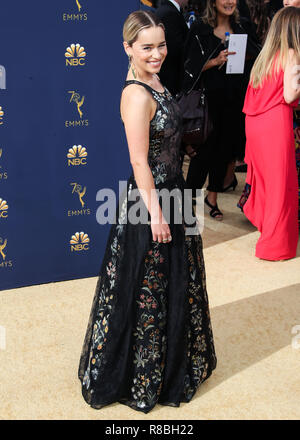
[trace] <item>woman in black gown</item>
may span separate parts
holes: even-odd
[[[124,25],[124,48],[129,57],[130,65],[121,100],[121,115],[125,127],[133,173],[129,179],[127,195],[118,212],[116,224],[112,225],[97,285],[79,365],[79,378],[82,383],[82,394],[87,403],[97,409],[117,401],[139,411],[148,412],[158,403],[165,405],[179,406],[181,402],[188,402],[195,393],[199,384],[209,377],[216,366],[216,361],[206,288],[201,235],[189,235],[182,212],[180,221],[175,221],[176,212],[171,213],[169,222],[165,222],[165,213],[156,194],[156,190],[175,190],[183,195],[184,183],[180,164],[181,121],[177,103],[161,84],[157,75],[167,52],[163,26],[154,14],[138,10],[130,15]],[[133,224],[125,219],[133,204],[131,197],[134,190],[138,190],[149,213],[150,222]],[[154,191],[155,196],[151,204],[147,203]]]

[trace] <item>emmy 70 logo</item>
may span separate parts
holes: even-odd
[[[79,184],[75,182],[70,184],[73,188],[72,193],[77,193],[79,200],[83,209],[84,205],[85,207],[85,201],[84,203],[83,198],[86,193],[86,187],[82,188],[83,187]]]
[[[70,100],[69,102],[73,107],[74,105],[79,115],[80,119],[68,121],[69,120],[65,121],[65,126],[67,127],[71,127],[73,128],[81,126],[86,126],[90,125],[88,119],[83,119],[84,110],[83,109],[83,105],[86,101],[84,95],[80,96],[79,92],[72,90],[74,91],[68,91],[69,96],[70,94]]]
[[[72,13],[70,10],[67,12],[63,12],[62,17],[63,21],[73,21],[75,22],[86,21],[88,20],[88,16],[87,12],[84,12],[85,8],[85,5],[83,4],[83,0],[73,0],[73,4]]]
[[[6,257],[6,255],[4,251],[5,247],[6,249],[7,243],[7,239],[5,239],[3,240],[0,236],[0,254],[2,257],[2,261],[5,261]]]
[[[81,10],[82,6],[79,1],[80,0],[76,0],[76,2],[78,9],[79,13]]]
[[[85,5],[83,4],[83,0],[73,0],[73,6],[72,11],[64,12],[62,16],[63,21],[73,21],[75,22],[86,21],[88,20],[88,16],[87,12],[84,12],[85,8]]]
[[[71,94],[70,103],[73,102],[76,104],[77,110],[79,114],[80,118],[82,118],[83,114],[81,108],[84,102],[85,98],[84,96],[80,97],[80,95],[75,91],[68,91],[70,92],[67,92]]]
[[[2,170],[2,166],[0,162],[0,179],[0,180],[4,179],[3,180],[8,178],[8,173],[5,171],[1,171]],[[0,160],[1,160],[3,152],[3,150],[4,149],[0,148]],[[1,217],[1,213],[0,215]]]

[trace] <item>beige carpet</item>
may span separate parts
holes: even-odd
[[[92,278],[21,288],[0,292],[0,326],[6,327],[6,349],[0,349],[0,419],[88,419],[143,420],[232,419],[300,419],[300,347],[300,341],[292,332],[293,327],[300,324],[300,245],[297,258],[283,262],[268,262],[254,258],[254,248],[259,235],[235,205],[242,190],[245,174],[238,174],[239,184],[236,191],[221,195],[219,204],[224,213],[224,222],[217,222],[205,215],[205,229],[203,235],[208,291],[218,364],[213,374],[200,388],[192,401],[177,408],[158,406],[146,416],[117,403],[98,411],[90,408],[83,400],[77,373],[79,358],[97,278]]]

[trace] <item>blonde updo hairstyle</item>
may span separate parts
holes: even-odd
[[[161,27],[164,31],[165,29],[163,24],[160,20],[154,13],[146,11],[135,11],[130,14],[127,18],[124,24],[123,29],[123,37],[124,41],[128,43],[129,46],[132,46],[134,42],[138,39],[138,34],[144,29],[155,27]]]

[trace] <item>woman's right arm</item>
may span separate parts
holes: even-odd
[[[289,104],[295,101],[300,99],[300,54],[296,54],[293,49],[289,49],[289,55],[287,64],[284,71],[284,98],[287,104]]]
[[[130,85],[124,89],[121,101],[121,115],[124,123],[131,163],[138,188],[151,217],[151,225],[153,240],[161,242],[170,236],[170,229],[163,216],[156,193],[153,177],[148,162],[149,140],[149,131],[150,121],[154,113],[153,101],[149,93],[142,87],[138,85]]]

